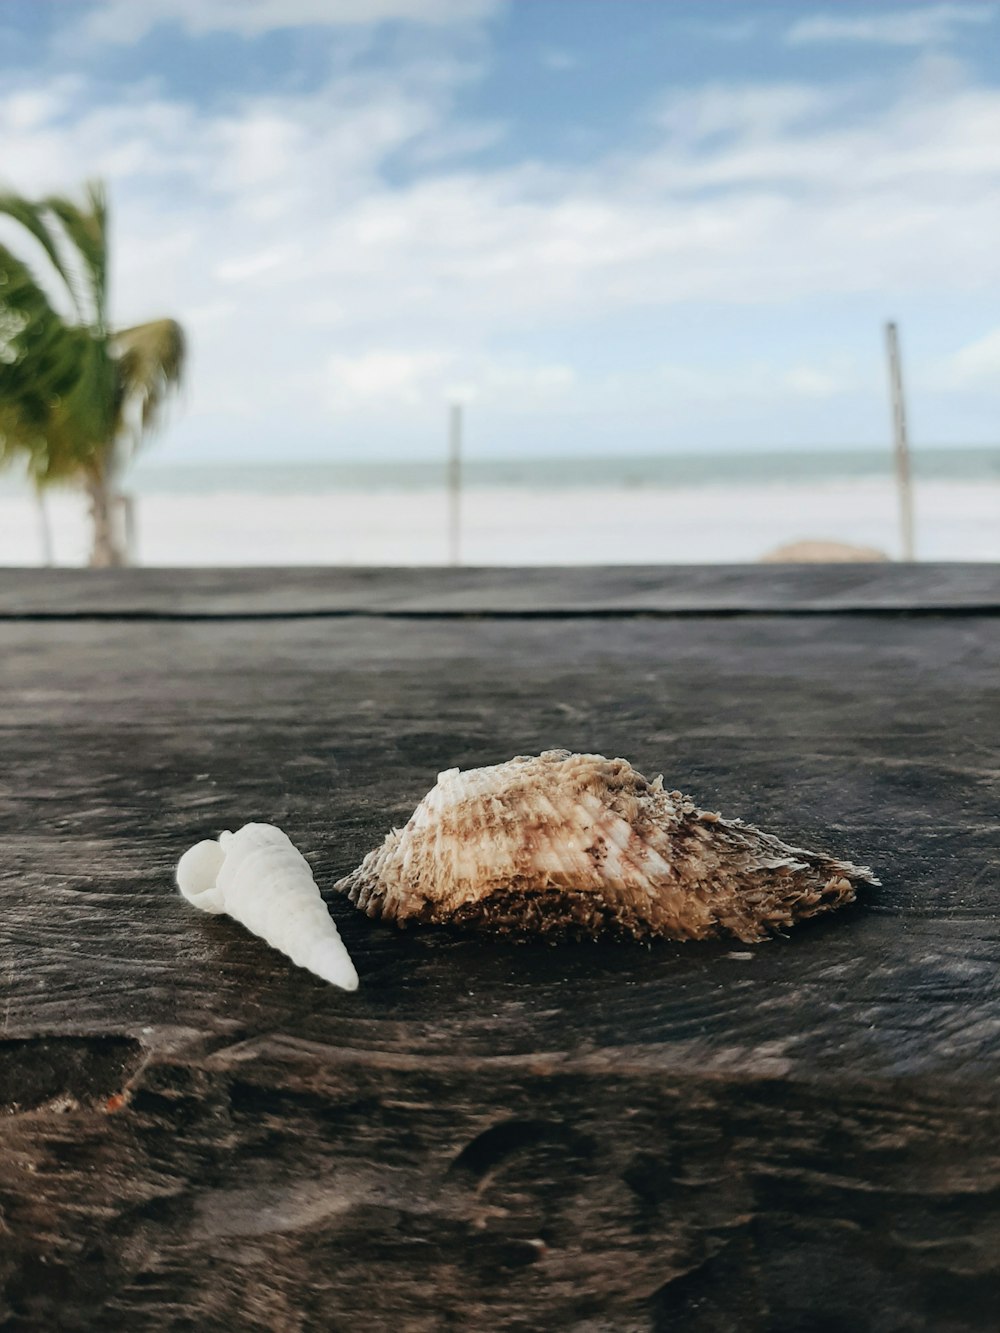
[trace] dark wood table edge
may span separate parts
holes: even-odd
[[[804,615],[993,615],[1000,611],[1000,564],[836,565],[547,566],[474,568],[390,567],[145,568],[119,571],[0,569],[0,620],[251,620],[366,617],[384,619],[534,619]]]

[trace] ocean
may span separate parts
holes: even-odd
[[[890,450],[829,449],[819,450],[712,453],[708,452],[649,456],[633,455],[465,460],[462,469],[463,485],[469,488],[545,490],[622,488],[626,489],[788,484],[813,485],[824,482],[893,477],[893,460]],[[291,495],[333,491],[431,491],[445,486],[445,461],[405,461],[299,462],[256,464],[161,464],[152,452],[140,459],[131,476],[130,487],[140,495],[230,493]],[[915,480],[1000,481],[1000,445],[993,447],[939,447],[916,450],[911,461]]]
[[[473,565],[716,563],[757,561],[788,542],[833,541],[875,549],[891,559],[901,557],[899,500],[889,451],[831,450],[819,451],[498,460],[469,459],[462,472],[459,561]],[[157,566],[324,565],[435,565],[449,561],[449,504],[444,463],[406,462],[168,465],[151,452],[127,476],[125,490],[134,497],[136,563]],[[1000,561],[1000,447],[920,449],[913,459],[917,559]],[[41,550],[40,518],[28,489],[0,476],[0,565],[38,564]],[[77,492],[55,492],[47,501],[57,564],[85,564],[89,537],[85,504]]]

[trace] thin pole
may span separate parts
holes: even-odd
[[[893,321],[886,324],[886,334],[893,418],[895,463],[900,506],[903,560],[914,561],[914,527],[913,500],[906,413],[897,325]]]
[[[453,566],[460,565],[460,524],[462,431],[463,424],[461,403],[455,402],[450,405],[449,424],[449,452],[448,475],[449,510],[449,563]]]
[[[128,564],[133,566],[137,564],[137,529],[135,500],[133,494],[122,494],[124,529],[124,547]]]
[[[54,553],[52,535],[45,495],[40,487],[35,492],[42,551],[42,565],[51,568],[54,564]]]

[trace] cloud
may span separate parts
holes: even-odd
[[[762,137],[772,137],[800,126],[803,122],[827,116],[844,103],[845,90],[797,83],[744,84],[715,83],[671,93],[654,111],[654,120],[678,142],[693,146],[722,135],[736,135],[745,140]],[[719,146],[716,142],[713,151],[717,154]]]
[[[297,256],[297,247],[289,245],[277,245],[256,252],[227,259],[220,263],[215,270],[214,276],[223,282],[244,285],[249,281],[274,272],[279,278],[289,262]]]
[[[837,376],[825,370],[808,366],[796,366],[785,372],[782,378],[783,387],[791,394],[811,398],[827,398],[844,391],[844,386]]]
[[[571,367],[559,364],[526,365],[497,359],[486,354],[456,350],[398,349],[379,348],[356,355],[333,355],[327,363],[323,384],[325,399],[335,412],[350,411],[361,405],[376,411],[392,411],[398,407],[425,406],[437,411],[445,401],[457,400],[489,403],[514,394],[523,403],[561,395],[573,387],[576,377]]]
[[[786,32],[786,42],[793,46],[820,43],[866,43],[907,47],[935,45],[946,43],[954,39],[960,28],[992,23],[997,13],[995,4],[985,1],[975,4],[937,4],[856,15],[830,14],[798,19]]]
[[[933,375],[939,388],[950,390],[985,389],[1000,394],[1000,327],[962,348],[939,364]]]
[[[667,305],[686,300],[776,301],[849,291],[978,289],[1000,280],[1000,252],[992,242],[1000,227],[1000,91],[967,85],[914,98],[904,90],[867,117],[832,114],[850,103],[849,91],[814,92],[794,85],[696,88],[676,95],[658,112],[659,138],[639,148],[575,166],[516,161],[475,169],[433,148],[436,139],[456,144],[449,88],[417,85],[399,70],[391,79],[336,78],[313,95],[249,97],[233,110],[207,114],[180,100],[93,102],[99,90],[61,84],[46,92],[26,120],[21,91],[0,97],[5,177],[26,193],[64,187],[85,172],[111,179],[123,259],[136,286],[117,289],[131,308],[165,286],[184,293],[190,284],[200,306],[216,298],[258,300],[268,291],[284,303],[273,318],[324,325],[324,310],[361,333],[364,345],[383,342],[385,327],[423,329],[438,344],[561,322],[632,305]],[[187,255],[186,267],[172,276],[148,263],[149,253]],[[400,180],[386,165],[407,159],[423,166]]]
[[[720,397],[800,406],[852,391],[850,373],[803,348],[723,379],[685,359],[682,311],[749,311],[760,324],[806,309],[819,337],[828,311],[855,296],[876,301],[978,300],[1000,282],[1000,89],[957,78],[916,86],[908,78],[871,87],[854,84],[709,84],[677,89],[655,107],[644,135],[584,161],[547,160],[509,141],[498,161],[476,155],[490,134],[455,110],[468,73],[459,63],[415,61],[384,69],[342,68],[308,94],[267,91],[207,108],[167,91],[33,76],[0,92],[0,133],[5,181],[26,194],[66,188],[86,174],[108,178],[114,211],[114,312],[121,323],[174,313],[192,333],[189,409],[172,436],[194,457],[280,440],[301,451],[367,449],[372,419],[382,422],[387,450],[433,429],[450,386],[469,384],[493,414],[609,411],[623,400],[656,411],[678,400],[714,411]],[[614,322],[644,319],[658,329],[652,347],[618,342]],[[600,347],[599,374],[577,349],[586,340]],[[629,394],[618,399],[612,380],[625,374]]]
[[[101,0],[85,17],[83,31],[93,40],[117,44],[132,44],[163,22],[177,24],[194,37],[213,32],[228,32],[251,39],[270,31],[311,25],[341,27],[367,27],[394,20],[429,26],[442,26],[483,21],[497,11],[500,0],[140,0]]]
[[[581,62],[579,57],[572,52],[561,49],[551,48],[543,51],[540,56],[540,62],[546,68],[555,72],[566,72],[578,68]]]
[[[378,350],[355,356],[334,355],[328,362],[329,400],[334,406],[352,406],[360,402],[375,401],[384,405],[411,405],[427,396],[433,382],[441,380],[450,360],[447,354],[427,351],[406,352],[387,350]]]
[[[748,365],[711,369],[690,365],[671,364],[661,367],[660,376],[674,401],[686,402],[727,403],[732,406],[735,402],[753,400],[778,402],[796,398],[811,399],[826,399],[857,389],[856,376],[844,367],[831,368],[797,364],[786,368],[763,362],[754,362]]]

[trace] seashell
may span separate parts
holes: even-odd
[[[225,831],[218,840],[201,841],[182,855],[175,875],[182,894],[202,911],[229,914],[297,964],[336,986],[352,991],[358,989],[358,975],[316,885],[309,865],[284,832],[273,825],[249,823],[235,833]]]
[[[395,831],[337,886],[365,913],[404,925],[416,922],[472,926],[500,933],[594,937],[607,933],[639,938],[699,939],[728,934],[748,942],[853,900],[858,883],[878,884],[869,869],[793,847],[747,824],[698,809],[691,799],[637,773],[626,760],[555,750],[486,768],[444,771],[403,829]]]

